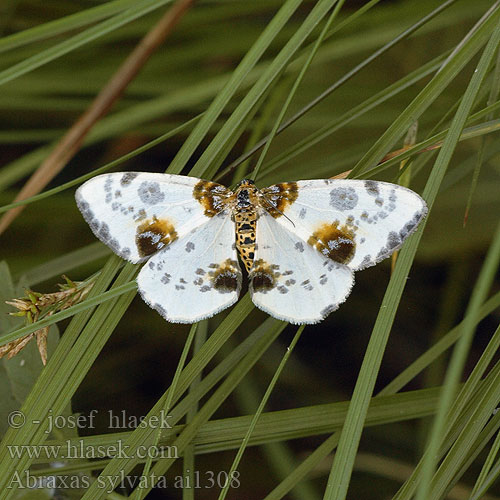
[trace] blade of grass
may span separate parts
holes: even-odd
[[[478,491],[471,496],[470,500],[479,500],[483,498],[487,490],[493,485],[500,475],[500,460],[497,460],[492,469],[485,479]]]
[[[480,450],[474,450],[472,447],[490,418],[500,399],[500,365],[496,365],[487,377],[488,385],[481,394],[481,399],[475,407],[475,410],[464,425],[462,431],[445,457],[439,467],[430,484],[429,492],[429,499],[438,499],[442,498],[446,491],[450,489],[454,482],[460,479],[460,473],[466,472],[461,468],[465,457],[469,458],[468,454],[477,454]],[[499,333],[500,329],[497,329],[496,337],[500,337]]]
[[[436,465],[435,455],[446,424],[446,414],[454,398],[474,331],[473,325],[468,322],[464,327],[464,334],[458,342],[452,357],[445,379],[440,407],[430,434],[429,444],[423,459],[422,481],[417,490],[416,500],[426,500],[429,490],[431,478]],[[436,160],[436,166],[442,163],[446,167],[451,159],[453,152],[466,121],[467,116],[472,108],[477,94],[491,62],[495,56],[500,42],[500,26],[498,16],[499,7],[496,2],[496,10],[491,17],[496,20],[496,25],[485,48],[451,125],[449,134],[445,140]],[[480,275],[477,289],[471,300],[470,307],[472,311],[477,311],[484,300],[491,283],[492,277]],[[494,240],[492,253],[488,253],[487,262],[483,267],[489,273],[491,269],[486,264],[498,267],[499,250],[495,247],[500,245],[500,224],[497,233],[497,240]],[[434,189],[437,193],[438,185]]]
[[[472,199],[477,187],[477,183],[479,178],[479,174],[484,160],[485,144],[485,138],[482,138],[478,149],[476,166],[474,170],[469,193],[466,205],[464,217],[464,226],[466,225],[469,213],[472,203]],[[491,85],[490,92],[487,103],[489,105],[493,104],[498,98],[500,91],[500,54],[499,52],[497,59]],[[487,119],[489,120],[493,120],[493,114],[490,114]]]
[[[85,111],[67,131],[59,141],[56,146],[27,181],[16,196],[16,201],[25,199],[38,193],[62,170],[81,147],[85,138],[96,124],[111,108],[138,74],[153,54],[165,40],[192,5],[193,0],[177,0],[171,8],[167,10],[160,19],[137,44]],[[0,236],[23,210],[23,205],[10,210],[0,220]]]
[[[276,330],[261,338],[252,347],[250,351],[232,371],[210,398],[197,413],[195,417],[183,430],[179,436],[171,445],[181,454],[190,443],[201,425],[206,422],[228,396],[234,387],[259,359],[262,354],[275,339],[277,334]],[[114,476],[109,473],[115,470],[119,473],[123,470],[128,474],[137,458],[121,459],[114,458],[99,475],[105,479]],[[163,475],[173,463],[175,458],[170,459],[166,458],[159,460],[151,470],[151,480],[145,492],[148,493],[159,477]],[[126,442],[132,457],[137,446],[145,440],[142,436],[149,433],[149,429],[136,429]],[[92,485],[81,499],[84,500],[96,500],[102,498],[105,493],[102,488]],[[187,371],[196,359],[195,358],[188,364],[182,375],[178,385],[179,391],[186,390],[185,383],[190,384],[195,377],[187,378]],[[209,360],[202,353],[209,348],[206,347],[216,334],[213,334],[200,350],[196,361],[205,365]],[[241,300],[233,311],[240,305]]]
[[[248,445],[250,438],[265,407],[277,382],[279,377],[285,366],[305,327],[305,325],[298,328],[296,333],[279,364],[254,415],[253,416],[249,426],[228,473],[228,479],[222,489],[219,496],[219,500],[225,500],[233,481],[229,481],[229,479],[234,477],[244,452]]]
[[[77,390],[68,385],[69,375],[75,368],[80,358],[88,355],[85,350],[97,332],[93,332],[86,338],[79,334],[91,324],[96,315],[91,317],[92,312],[90,309],[75,316],[66,330],[65,334],[61,339],[56,350],[20,409],[27,418],[29,424],[17,429],[9,428],[0,444],[0,485],[0,498],[7,498],[17,490],[17,485],[7,489],[15,471],[27,470],[29,460],[26,456],[14,459],[9,456],[7,446],[25,445],[32,442],[32,438],[47,439],[45,432],[49,422],[47,416],[51,410],[56,414],[68,403],[72,389]],[[89,295],[90,300],[108,286],[121,265],[120,259],[114,257],[108,260]],[[54,399],[59,397],[63,394],[63,400],[57,409],[54,403]],[[83,345],[84,351],[75,350],[75,345]],[[53,388],[50,392],[46,389]]]
[[[490,449],[487,457],[480,472],[473,489],[471,495],[470,499],[474,498],[474,497],[486,483],[487,478],[494,464],[495,459],[498,455],[500,451],[500,433],[497,433],[494,441]]]
[[[290,118],[278,128],[277,134],[279,134],[307,113],[332,93],[343,85],[363,69],[398,43],[408,37],[417,30],[458,0],[448,0],[442,4],[432,12],[425,16],[412,26],[393,39],[360,63],[329,87],[311,102]],[[230,171],[248,158],[265,145],[268,138],[267,136],[260,140],[255,146],[229,165],[226,170]]]
[[[419,94],[406,108],[354,167],[350,175],[354,177],[367,169],[370,165],[377,164],[395,143],[401,138],[412,122],[420,118],[423,112],[428,109],[431,105],[463,68],[481,48],[485,44],[496,24],[498,13],[497,2],[490,9],[472,29],[469,33],[469,38],[466,43],[461,45],[459,50],[455,51],[452,59],[448,58],[447,62]]]
[[[213,334],[203,345],[197,354],[188,364],[182,372],[173,401],[175,402],[210,361],[225,341],[243,321],[246,315],[253,307],[247,293],[236,305]],[[116,457],[106,466],[101,475],[105,477],[111,477],[122,472],[127,473],[139,462],[136,453],[137,447],[150,437],[151,429],[138,427],[129,436],[123,443],[130,452],[127,457]],[[148,414],[147,418],[158,414],[168,396],[168,391],[161,397]],[[87,493],[92,499],[100,488],[92,485]],[[194,401],[190,400],[185,411],[192,405]],[[171,414],[174,417],[175,407]]]
[[[172,173],[180,173],[194,152],[208,132],[231,98],[240,86],[249,72],[256,64],[266,50],[301,3],[301,0],[287,0],[271,21],[234,71],[229,80],[213,101],[198,124],[186,140],[170,165]],[[196,171],[191,173],[196,176]]]
[[[347,400],[340,402],[262,413],[248,444],[253,446],[317,435],[340,429],[345,421],[348,404]],[[437,406],[439,388],[430,388],[377,398],[373,400],[368,413],[367,425],[371,427],[412,420],[434,414]],[[195,446],[195,453],[199,455],[223,451],[238,449],[254,416],[247,415],[208,421],[200,427],[191,444]],[[63,458],[67,449],[82,443],[85,449],[103,449],[107,447],[112,453],[121,442],[130,437],[131,431],[117,433],[79,437],[66,440],[47,440],[47,446],[59,447],[57,453],[39,457],[34,462],[38,467],[33,471],[33,475],[43,476],[50,472],[50,462]],[[102,470],[111,460],[105,459],[90,463],[76,460],[59,468],[54,474],[65,474],[70,471],[81,470]],[[172,441],[186,428],[186,424],[173,425],[169,428],[163,429],[160,445],[166,447],[171,446]],[[146,458],[142,456],[136,463],[144,463]]]
[[[457,396],[455,387],[446,384],[455,383],[461,374],[461,365],[457,375],[455,366],[464,363],[462,359],[465,355],[473,334],[477,323],[474,318],[478,318],[481,305],[490,287],[500,261],[500,225],[499,225],[475,286],[472,293],[465,317],[461,325],[460,337],[450,362],[443,386],[439,409],[447,413],[440,418],[448,428],[452,427],[472,396],[478,393],[478,384],[496,352],[500,343],[500,334],[498,330],[489,343],[465,384]],[[424,472],[429,449],[436,450],[442,446],[442,440],[446,435],[443,426],[440,434],[437,438],[434,434],[437,425],[444,425],[435,421],[430,434],[429,443],[424,455],[412,474],[399,491],[395,497],[402,500],[411,498]],[[434,451],[436,458],[438,453]],[[446,404],[445,409],[441,409]]]
[[[223,148],[228,136],[232,130],[235,130],[262,96],[276,80],[316,26],[338,0],[321,0],[316,3],[307,17],[274,59],[258,80],[248,92],[203,153],[191,171],[191,175],[201,177],[205,175],[209,177],[213,176],[220,165],[219,151]]]
[[[195,453],[194,442],[185,449],[183,456],[183,478],[187,478],[188,484],[195,484]],[[195,355],[201,348],[207,338],[208,332],[208,320],[205,320],[199,323],[194,341],[193,350],[193,355]],[[197,399],[189,408],[186,413],[186,423],[191,422],[197,413],[199,406],[199,402]],[[202,375],[200,372],[199,375],[194,379],[189,388],[189,394],[192,395],[195,390],[199,387],[202,379]],[[194,500],[194,488],[183,488],[183,500]]]
[[[0,335],[0,346],[15,339],[26,335],[46,326],[49,326],[57,322],[75,315],[81,312],[91,309],[96,306],[131,291],[135,291],[138,286],[134,280],[102,293],[97,296],[89,297],[80,303],[58,312],[35,323],[32,323],[6,334]]]
[[[404,77],[398,81],[379,92],[330,122],[281,153],[272,158],[265,166],[263,170],[266,175],[298,155],[308,150],[317,144],[356,119],[362,116],[413,85],[417,82],[431,74],[439,68],[445,56],[441,55]]]
[[[281,123],[296,92],[306,73],[310,66],[312,61],[325,37],[328,30],[331,25],[336,18],[338,13],[343,6],[344,0],[339,0],[336,4],[330,16],[313,46],[309,55],[298,75],[283,105],[270,133],[268,135],[268,139],[263,149],[255,167],[250,177],[252,180],[256,180],[260,169],[265,157]]]
[[[0,85],[13,80],[41,66],[62,56],[67,53],[100,37],[164,5],[173,0],[137,0],[131,7],[96,25],[74,36],[21,62],[7,69],[0,72]]]
[[[0,214],[13,208],[26,205],[46,198],[75,186],[99,174],[107,171],[137,156],[162,143],[168,139],[177,135],[200,119],[201,114],[181,125],[169,131],[128,153],[96,169],[89,173],[67,182],[61,185],[26,199],[11,203],[0,207]]]
[[[467,314],[462,321],[441,338],[423,354],[407,367],[379,392],[378,395],[392,394],[400,390],[446,351],[450,347],[455,344],[462,334],[465,320],[468,316]],[[472,321],[475,326],[494,311],[500,307],[500,291],[486,302],[481,307]]]
[[[173,399],[181,373],[184,367],[192,343],[195,337],[198,324],[194,324],[191,328],[185,343],[173,377],[169,392],[162,410],[165,415],[169,415],[172,405]],[[145,446],[152,446],[157,449],[160,441],[162,429],[162,426],[157,426],[156,432],[154,434],[154,438],[151,442],[145,443]],[[152,465],[152,456],[148,456],[142,473],[143,477],[147,477]],[[142,494],[143,490],[141,483],[136,490],[135,500],[142,500],[143,496]],[[147,419],[145,419],[145,426],[150,425]],[[152,424],[152,428],[154,428],[156,424]]]
[[[123,11],[134,5],[137,0],[117,0],[110,1],[105,4],[90,8],[74,14],[66,16],[20,32],[9,35],[0,39],[0,53],[31,43],[53,37],[95,22]]]
[[[419,229],[414,237],[402,250],[389,284],[369,342],[350,405],[346,425],[342,431],[324,496],[325,500],[345,500],[366,413],[378,371],[403,289],[423,230]],[[435,164],[425,188],[423,196],[431,209],[441,183],[459,138],[489,65],[500,40],[500,30],[496,27],[499,17],[498,7],[491,14],[495,27],[469,84]],[[391,126],[365,158],[382,150],[383,143],[390,144],[399,133],[398,127]],[[437,74],[420,95],[433,86],[433,82],[446,72],[446,68],[454,65],[454,59],[449,59],[448,64]],[[400,118],[414,107],[410,104],[405,112],[394,123],[406,121]],[[459,57],[461,51],[456,51],[455,58]],[[363,165],[363,158],[357,166]],[[468,43],[460,49],[466,49]],[[419,100],[417,96],[413,103]],[[418,499],[425,500],[425,496]],[[485,20],[484,26],[489,22]],[[479,33],[480,27],[475,34]]]
[[[463,321],[444,336],[441,340],[409,366],[371,400],[370,407],[375,404],[379,397],[395,393],[400,390],[413,379],[458,340],[462,331]],[[334,450],[338,443],[339,433],[337,432],[328,438],[312,453],[286,478],[268,495],[265,498],[265,500],[277,500],[284,497],[288,492],[313,470]],[[500,306],[500,291],[485,303],[475,319],[476,325],[487,316]]]
[[[449,128],[423,141],[394,156],[380,164],[356,175],[352,178],[361,178],[372,177],[382,172],[391,166],[398,163],[407,158],[419,153],[436,150],[442,147],[441,139],[448,133]],[[473,126],[463,130],[459,141],[470,139],[474,137],[478,137],[500,130],[500,120],[494,120],[479,125]],[[472,122],[475,121],[474,115],[467,121]],[[500,100],[498,104],[500,107]]]
[[[271,427],[269,437],[261,446],[261,452],[264,457],[269,468],[269,473],[280,480],[284,480],[292,470],[296,467],[298,462],[293,451],[292,445],[286,441],[282,433]],[[252,415],[258,406],[261,397],[260,384],[257,374],[250,373],[235,389],[233,396],[240,415]],[[301,481],[289,495],[291,500],[317,500],[319,496],[312,481]],[[229,353],[235,348],[236,344],[229,339],[220,353],[222,357]],[[304,416],[308,422],[314,421],[309,414]],[[284,438],[279,441],[273,440],[278,434]],[[280,418],[280,424],[285,422]],[[263,463],[261,467],[267,467]]]
[[[107,247],[99,242],[96,242],[68,253],[25,271],[25,270],[18,274],[14,275],[15,280],[27,283],[31,288],[32,286],[67,273],[75,268],[105,257],[109,257],[111,252]]]

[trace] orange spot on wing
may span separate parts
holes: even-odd
[[[221,293],[229,293],[237,291],[240,285],[241,274],[237,266],[237,262],[228,258],[213,271],[208,272],[214,289]]]
[[[260,292],[265,293],[275,288],[277,282],[277,278],[274,272],[269,264],[262,259],[258,259],[258,260],[254,262],[254,267],[253,267],[250,275],[252,287],[255,292]]]
[[[263,199],[261,205],[275,218],[282,216],[287,207],[295,202],[298,196],[298,187],[296,182],[289,182],[285,183],[277,184],[262,190],[261,192]]]
[[[193,196],[202,206],[204,210],[204,214],[208,217],[212,217],[218,214],[227,206],[228,200],[232,194],[232,192],[220,184],[214,182],[201,180],[197,183],[193,189]]]
[[[326,223],[320,226],[311,236],[308,240],[308,244],[314,247],[325,256],[338,263],[345,264],[351,261],[354,255],[356,246],[355,241],[355,235],[354,230],[345,226],[340,226],[337,220],[330,224]]]
[[[153,218],[145,221],[138,226],[136,234],[136,243],[140,257],[146,257],[155,253],[174,241],[178,238],[175,228],[171,222],[167,219],[159,219],[153,216]]]

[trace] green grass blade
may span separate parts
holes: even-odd
[[[218,94],[206,112],[201,120],[184,143],[170,165],[169,173],[180,173],[191,156],[204,138],[231,98],[236,92],[245,78],[280,31],[301,3],[300,0],[288,0],[278,12],[240,63],[225,86]],[[191,175],[200,175],[196,170]]]
[[[121,12],[136,4],[136,0],[116,0],[64,17],[64,18],[49,22],[0,39],[0,53],[25,45],[74,30]]]
[[[352,169],[351,176],[353,177],[362,172],[372,165],[377,164],[414,121],[420,118],[423,112],[429,108],[434,101],[480,49],[484,45],[496,24],[498,11],[496,10],[488,15],[473,32],[468,41],[464,44],[452,55],[453,59],[448,59],[440,70],[430,82],[406,108],[403,112]]]
[[[336,0],[320,0],[313,8],[310,13],[259,79],[245,96],[207,148],[205,150],[191,171],[191,175],[202,176],[207,172],[213,175],[218,168],[220,163],[219,151],[223,148],[226,141],[226,137],[232,130],[236,129],[283,71],[293,56],[300,48],[306,39],[329,10],[336,2]],[[219,161],[215,162],[216,157]]]
[[[432,429],[423,465],[422,481],[417,492],[416,500],[425,500],[429,492],[429,484],[436,462],[434,458],[445,427],[445,419],[447,411],[452,403],[474,332],[472,325],[468,324],[464,327],[465,333],[459,341],[450,363],[446,376],[441,404]],[[450,131],[437,158],[435,167],[442,164],[444,168],[448,165],[482,82],[499,46],[500,40],[500,26],[498,16],[499,6],[491,17],[496,20],[496,25],[482,55],[450,128]],[[496,239],[483,269],[485,274],[480,276],[477,292],[473,295],[470,307],[472,311],[477,311],[483,302],[489,289],[493,276],[486,274],[491,272],[490,266],[497,269],[500,256],[498,249],[500,244],[500,227],[499,225]],[[436,195],[440,183],[430,187]]]
[[[324,498],[330,500],[342,500],[346,497],[358,444],[361,436],[364,420],[382,358],[397,308],[421,235],[420,229],[413,238],[402,250],[389,284],[367,348],[364,361],[360,371],[349,410],[347,422],[342,432],[329,479]],[[489,65],[500,40],[500,30],[496,29],[499,17],[497,9],[490,17],[495,28],[473,76],[452,124],[448,135],[439,154],[424,191],[424,198],[431,209],[459,138]],[[376,156],[388,144],[400,137],[399,127],[404,121],[401,116],[396,120],[397,126],[391,126],[378,142],[378,145],[365,155],[365,160],[371,155]],[[446,65],[427,86],[419,97],[429,88],[437,90],[440,86],[432,82],[440,81],[442,76],[450,66],[460,66],[461,62],[451,58]],[[414,103],[419,101],[418,96],[404,112],[405,118],[409,108],[417,107]],[[461,52],[457,51],[454,57],[458,59]],[[357,168],[363,164],[362,159]],[[461,47],[462,51],[468,44]],[[422,108],[428,107],[422,103]],[[475,33],[479,33],[480,27]],[[486,20],[482,27],[486,25]]]
[[[294,348],[298,342],[305,327],[303,324],[297,331],[292,341],[288,347],[268,386],[264,395],[249,425],[246,433],[230,468],[228,474],[228,478],[232,478],[237,471],[240,462],[244,452],[250,440],[250,438],[265,407],[282,371]],[[219,500],[224,500],[229,492],[229,489],[233,487],[232,482],[227,480],[219,495]]]
[[[0,72],[0,85],[9,82],[66,54],[71,51],[104,35],[154,10],[171,1],[172,0],[137,0],[133,6],[121,13],[117,14],[111,18],[76,35],[69,39],[31,57],[7,69]]]

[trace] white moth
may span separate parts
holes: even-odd
[[[308,180],[277,184],[259,191],[251,180],[241,180],[234,192],[217,183],[186,176],[150,173],[125,172],[100,175],[84,183],[76,192],[76,200],[79,208],[95,235],[121,257],[133,263],[146,262],[137,278],[139,292],[144,300],[170,322],[191,323],[210,317],[237,302],[243,276],[238,261],[238,254],[249,275],[249,288],[254,304],[276,318],[298,324],[319,322],[344,302],[352,289],[354,272],[373,265],[390,256],[417,227],[427,211],[426,203],[414,192],[398,185],[368,180]]]

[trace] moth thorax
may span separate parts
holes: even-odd
[[[247,189],[242,189],[238,192],[237,197],[237,207],[240,208],[246,208],[252,205],[252,203],[250,199],[250,195]]]

